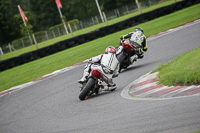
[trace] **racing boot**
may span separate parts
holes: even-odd
[[[137,57],[138,55],[138,59],[142,59],[144,56],[144,54],[138,54]]]
[[[144,54],[142,53],[144,53],[142,49],[140,48],[138,53],[137,56],[138,54],[138,59],[142,59],[144,56]]]
[[[78,83],[83,84],[85,82],[86,82],[88,75],[89,77],[89,72],[84,72],[83,76],[79,81],[78,79]]]
[[[135,61],[137,61],[138,57],[138,55],[134,54],[136,55],[134,55],[131,57],[130,57],[129,61],[130,59],[131,64]]]
[[[117,88],[116,85],[117,84],[112,84],[114,85],[110,85],[104,86],[104,87],[99,89],[99,93],[103,91],[113,91]]]
[[[114,85],[108,85],[108,87],[109,91],[113,91],[117,88],[116,84],[112,84]]]

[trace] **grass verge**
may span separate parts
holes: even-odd
[[[78,62],[80,62],[93,56],[95,56],[104,52],[105,48],[110,45],[117,46],[119,45],[119,39],[118,39],[121,35],[126,34],[132,31],[136,27],[132,27],[122,31],[118,32],[112,34],[92,41],[60,52],[43,58],[23,65],[10,69],[6,71],[0,72],[0,91],[2,91],[11,87],[31,81],[44,75],[65,67],[70,66]],[[191,7],[178,11],[174,13],[154,20],[138,25],[136,26],[142,27],[144,30],[146,35],[148,36],[156,34],[160,32],[165,31],[167,30],[200,18],[200,4],[198,4]]]
[[[167,64],[158,66],[153,72],[159,72],[159,83],[162,84],[170,86],[181,85],[185,85],[200,84],[200,68],[199,70],[200,62],[200,47],[198,48],[193,50],[176,58]]]
[[[15,57],[24,53],[25,53],[36,50],[36,46],[35,45],[31,45],[33,46],[26,47],[22,49],[17,50],[3,55],[1,58],[1,60],[9,59],[10,58]],[[65,35],[52,39],[39,43],[38,42],[38,47],[40,48],[48,46],[60,41],[65,40],[72,37],[71,34],[67,34],[69,35]],[[74,32],[75,37],[76,36],[87,33],[91,31],[93,31],[99,28],[107,26],[106,25],[106,23],[100,23],[100,24],[89,27],[82,30],[81,30]],[[136,12],[128,14],[129,15],[122,16],[118,18],[108,21],[108,24],[111,25],[124,20],[138,15],[140,14],[139,11],[136,11]],[[176,1],[173,0],[171,0],[164,2],[150,7],[142,10],[143,13],[151,11],[156,9],[162,7],[172,4]],[[182,0],[177,0],[177,2],[180,1]]]

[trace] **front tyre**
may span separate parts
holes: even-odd
[[[88,95],[90,90],[94,87],[95,81],[95,79],[91,78],[89,78],[89,79],[81,92],[79,96],[80,101],[81,100],[85,100]]]

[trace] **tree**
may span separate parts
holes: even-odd
[[[96,5],[95,0],[61,0],[63,6],[62,11],[63,15],[66,17],[67,21],[75,19],[80,19],[78,20],[85,19],[86,19],[96,15],[97,13],[98,15],[98,11]]]
[[[10,26],[10,20],[9,22],[10,18],[9,6],[9,2],[6,0],[1,0],[0,3],[0,44],[2,45],[9,42],[10,40],[10,34],[9,34],[11,30],[9,24]]]
[[[15,33],[17,37],[17,34],[19,39],[19,37],[28,36],[28,31],[30,34],[33,33],[33,25],[32,27],[33,20],[29,12],[25,11],[24,13],[25,13],[28,19],[28,21],[26,21],[26,25],[28,26],[25,27],[24,23],[21,17],[20,13],[15,15],[13,18],[13,22],[12,26],[16,28],[12,28],[12,32],[14,35]]]
[[[25,11],[29,11],[30,13],[30,0],[8,0],[9,2],[9,6],[10,4],[9,9],[10,11],[12,16],[13,16],[19,13],[18,7],[16,6],[20,5],[23,9]]]
[[[20,15],[17,5],[25,5],[23,6],[25,10],[29,8],[26,6],[30,4],[26,4],[30,1],[28,0],[0,0],[0,45],[6,45],[13,40],[23,36],[20,31],[20,24],[24,23],[23,22]],[[30,16],[29,12],[25,12],[29,20],[29,23],[32,19],[30,18],[31,14]],[[15,15],[18,15],[17,20]]]
[[[20,29],[20,25],[22,25],[21,28],[23,28],[23,21],[21,20],[17,6],[20,5],[24,11],[29,20],[28,23],[32,25],[27,26],[32,28],[33,32],[37,32],[43,30],[48,30],[49,28],[62,23],[59,13],[56,6],[55,0],[0,0],[0,45],[8,43],[24,35],[24,30]],[[78,20],[89,19],[94,16],[99,16],[99,13],[96,5],[95,0],[61,0],[62,6],[63,7],[61,10],[63,15],[66,19],[66,22],[71,20],[78,19]],[[123,6],[130,5],[130,4],[135,5],[135,0],[98,0],[101,10],[105,12],[112,11],[119,8]],[[142,4],[143,5],[149,5],[149,0],[139,0]],[[151,0],[152,4],[156,2],[161,1],[159,0]]]
[[[116,9],[121,7],[124,6],[131,4],[132,4],[136,1],[132,0],[102,0],[101,4],[104,11],[108,11]]]
[[[31,14],[33,15],[34,23],[35,30],[42,30],[47,29],[52,26],[57,24],[61,23],[59,16],[59,14],[57,10],[56,4],[54,0],[32,0],[30,1],[31,9]]]

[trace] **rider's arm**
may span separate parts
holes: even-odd
[[[102,54],[97,56],[96,56],[89,59],[89,63],[100,63],[100,61],[103,55]]]
[[[131,37],[133,33],[130,33],[126,35],[122,35],[120,38],[121,40],[124,39],[131,38]]]

